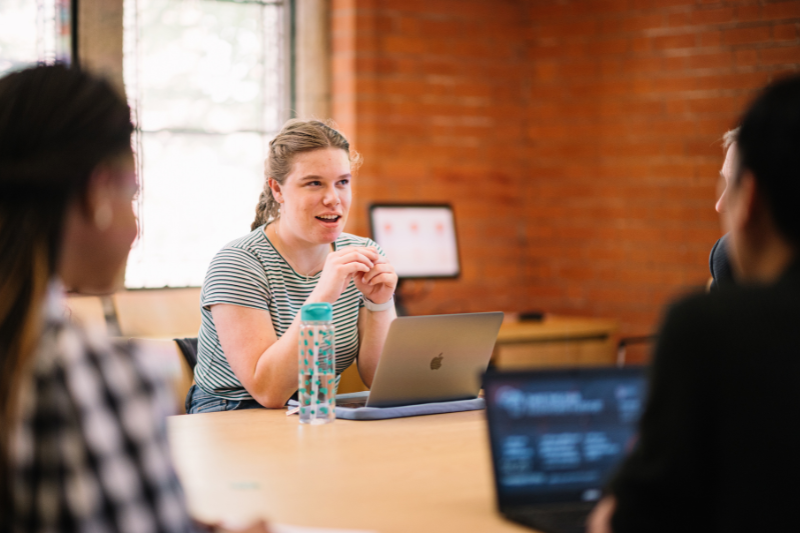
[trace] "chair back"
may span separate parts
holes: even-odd
[[[149,364],[170,383],[173,393],[177,413],[185,415],[185,399],[189,389],[194,381],[193,370],[186,360],[176,340],[163,339],[133,338],[131,340],[136,343],[142,356],[147,358]]]
[[[196,336],[200,328],[201,319],[200,304],[200,288],[186,288],[180,289],[146,290],[119,291],[113,295],[114,304],[121,335],[128,337],[167,338]]]
[[[193,372],[197,362],[198,338],[194,337],[189,338],[178,338],[174,339],[177,344],[179,349],[183,356],[185,361]]]

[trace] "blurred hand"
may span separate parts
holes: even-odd
[[[377,304],[381,304],[387,302],[394,294],[398,281],[398,277],[392,265],[383,257],[378,254],[378,259],[374,262],[374,266],[367,272],[363,273],[357,273],[354,277],[356,286],[363,295],[371,301]]]
[[[210,533],[271,533],[266,521],[260,520],[251,524],[244,526],[216,523],[207,523],[195,521],[194,523],[199,526],[199,528]]]
[[[611,527],[611,519],[616,507],[616,499],[612,496],[607,496],[600,500],[590,515],[587,520],[587,533],[613,533]]]
[[[312,293],[313,301],[327,302],[333,304],[346,288],[349,283],[358,273],[362,276],[373,270],[380,259],[380,255],[374,247],[348,247],[330,253],[326,259],[319,282]]]
[[[267,523],[262,520],[243,528],[239,528],[233,529],[226,527],[221,528],[221,531],[232,533],[269,533],[270,531]]]

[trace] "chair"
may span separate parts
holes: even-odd
[[[176,410],[180,414],[185,414],[185,399],[189,389],[193,383],[193,370],[182,349],[176,340],[163,339],[131,338],[139,346],[142,354],[157,372],[170,381],[173,392]]]
[[[197,335],[201,324],[200,299],[200,288],[186,288],[184,289],[141,290],[121,291],[114,294],[113,299],[121,335],[128,337],[151,338],[171,338]]]
[[[198,338],[194,337],[190,338],[177,338],[173,340],[177,343],[179,349],[183,356],[185,361],[193,373],[197,362]]]
[[[622,367],[634,360],[634,364],[649,360],[649,353],[651,346],[657,339],[658,335],[648,335],[644,336],[634,336],[621,338],[618,344],[617,353],[617,358],[616,365]],[[639,353],[633,354],[629,353],[629,347],[632,346],[640,348]],[[631,357],[632,354],[636,357]]]
[[[368,391],[369,389],[361,379],[357,366],[357,362],[355,360],[341,375],[337,393],[341,394],[357,392]]]

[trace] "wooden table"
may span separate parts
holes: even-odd
[[[169,435],[177,470],[187,494],[190,509],[197,518],[208,520],[226,519],[243,520],[261,517],[277,522],[305,526],[364,529],[382,533],[511,532],[531,531],[504,520],[496,511],[484,412],[479,411],[366,422],[339,420],[327,426],[301,426],[296,416],[286,417],[283,410],[258,410],[177,416],[168,420]]]
[[[506,369],[585,365],[607,365],[615,363],[619,324],[616,320],[592,318],[549,316],[541,321],[531,321],[504,323],[499,332],[492,360],[497,367]]]

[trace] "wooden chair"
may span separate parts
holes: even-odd
[[[122,291],[114,294],[113,299],[121,335],[128,337],[160,338],[197,337],[201,320],[200,305],[200,288],[195,288],[177,289]]]
[[[185,413],[185,397],[194,380],[193,370],[187,362],[175,338],[196,337],[200,327],[200,288],[187,288],[180,289],[121,291],[113,295],[113,301],[120,332],[123,337],[132,338],[140,344],[144,353],[172,384],[177,412],[181,414]]]
[[[657,335],[645,335],[643,336],[633,336],[621,338],[618,344],[617,353],[617,366],[623,366],[627,364],[642,364],[650,361],[652,348],[658,337]]]
[[[196,336],[200,323],[199,300],[199,289],[179,289],[167,291],[127,291],[115,294],[113,298],[122,337],[132,339],[139,344],[142,354],[157,371],[170,382],[174,395],[176,411],[181,414],[185,413],[185,397],[193,382],[193,369],[176,341],[171,337]],[[72,316],[86,326],[110,333],[106,321],[106,315],[101,298],[93,296],[70,295],[67,299],[67,306]]]
[[[337,393],[341,394],[365,391],[370,390],[362,380],[358,371],[356,362],[354,361],[341,375]]]
[[[140,347],[141,352],[161,375],[170,381],[173,391],[177,413],[185,415],[185,399],[189,389],[194,382],[193,371],[185,359],[176,341],[166,339],[132,338]]]
[[[495,367],[505,370],[555,367],[613,365],[615,361],[619,323],[615,320],[594,318],[549,316],[540,321],[507,322],[502,325],[496,342],[492,363]]]

